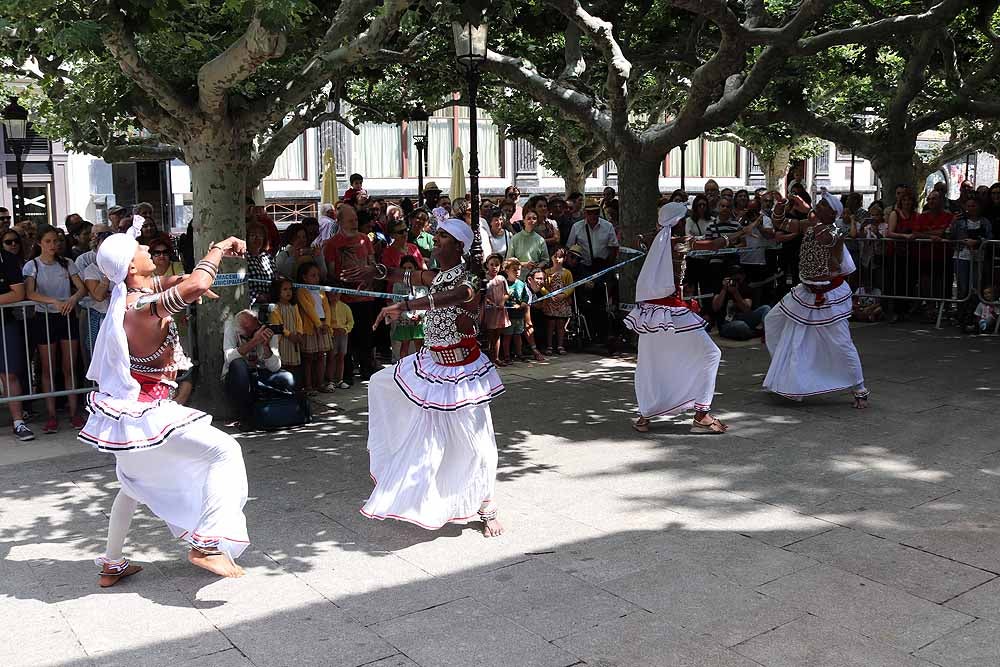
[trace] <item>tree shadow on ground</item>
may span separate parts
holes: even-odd
[[[688,418],[656,421],[650,434],[638,435],[627,426],[635,410],[629,361],[574,355],[549,366],[522,365],[508,374],[508,391],[492,405],[500,455],[498,490],[503,512],[515,534],[528,523],[546,527],[548,539],[558,541],[566,521],[600,533],[617,534],[651,521],[681,532],[710,530],[747,536],[778,549],[826,531],[848,526],[876,536],[926,544],[920,531],[940,529],[969,537],[975,530],[958,522],[968,513],[986,514],[1000,503],[1000,447],[981,431],[982,420],[999,395],[995,340],[956,338],[947,334],[876,327],[856,332],[873,396],[872,411],[852,411],[848,394],[799,403],[776,400],[758,389],[768,358],[759,348],[728,350],[720,370],[716,406],[732,429],[727,435],[691,434]],[[351,578],[354,570],[382,560],[399,568],[398,554],[425,550],[444,559],[495,553],[487,541],[470,541],[479,524],[428,532],[408,524],[365,520],[357,511],[371,490],[365,446],[367,413],[357,397],[345,397],[342,410],[293,431],[241,435],[252,493],[246,510],[261,576],[297,575],[322,589],[321,578]],[[0,550],[14,597],[55,602],[94,594],[92,557],[103,550],[107,516],[117,488],[111,456],[88,452],[0,468]],[[128,554],[166,577],[180,577],[196,591],[215,582],[183,562],[184,551],[155,516],[138,514],[129,535]],[[960,539],[956,559],[990,571],[1000,570],[1000,553],[975,555]],[[186,604],[166,587],[164,592],[133,589],[157,605]],[[420,560],[412,577],[439,573],[438,565]],[[457,555],[442,546],[460,545]],[[984,530],[995,539],[993,523]]]

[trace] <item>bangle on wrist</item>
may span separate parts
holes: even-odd
[[[376,263],[374,266],[375,270],[375,278],[381,280],[387,278],[388,271],[387,267],[383,264]]]

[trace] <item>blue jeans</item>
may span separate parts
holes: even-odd
[[[227,394],[242,418],[251,414],[253,405],[258,397],[265,397],[270,394],[280,393],[285,394],[294,392],[295,388],[294,376],[289,371],[281,370],[273,372],[263,368],[251,369],[245,359],[235,359],[230,363],[225,380]]]
[[[736,340],[748,340],[755,337],[757,329],[761,324],[771,308],[769,305],[762,305],[757,308],[747,312],[737,314],[732,321],[722,323],[719,327],[719,334],[724,338]]]

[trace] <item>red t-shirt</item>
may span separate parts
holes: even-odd
[[[338,279],[342,271],[348,266],[367,265],[374,263],[374,250],[371,242],[365,234],[356,233],[351,238],[341,231],[326,241],[323,246],[323,254],[328,266],[333,265],[333,273],[328,275],[331,280]],[[341,300],[347,303],[373,300],[373,297],[363,297],[343,295]],[[370,285],[362,283],[352,287],[364,290],[370,290]]]
[[[935,212],[925,211],[918,215],[912,225],[912,233],[920,235],[935,232],[941,232],[949,228],[953,220],[954,215],[947,211]],[[929,259],[933,257],[937,259],[943,259],[951,253],[946,252],[948,244],[938,243],[932,241],[914,241],[917,249],[915,253],[920,259]]]

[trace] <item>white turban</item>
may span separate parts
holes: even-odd
[[[835,219],[841,219],[843,214],[844,208],[839,198],[829,193],[825,187],[820,190],[819,197],[828,203],[835,213]]]
[[[677,202],[671,202],[660,208],[658,215],[658,225],[660,229],[649,248],[637,282],[636,301],[650,301],[674,295],[676,289],[673,272],[673,257],[671,247],[671,239],[672,227],[686,216],[687,208],[685,204]]]
[[[473,231],[470,225],[463,220],[452,218],[439,222],[438,229],[442,229],[464,245],[464,253],[470,252],[474,237]]]
[[[124,327],[127,293],[125,281],[139,244],[130,233],[115,233],[101,243],[96,258],[97,266],[113,286],[105,321],[100,328],[94,347],[91,363],[87,372],[87,378],[98,383],[100,391],[114,398],[136,400],[139,393],[139,383],[131,376],[128,343]],[[140,221],[138,225],[141,229],[141,218],[136,216]],[[136,230],[135,225],[129,232]]]

